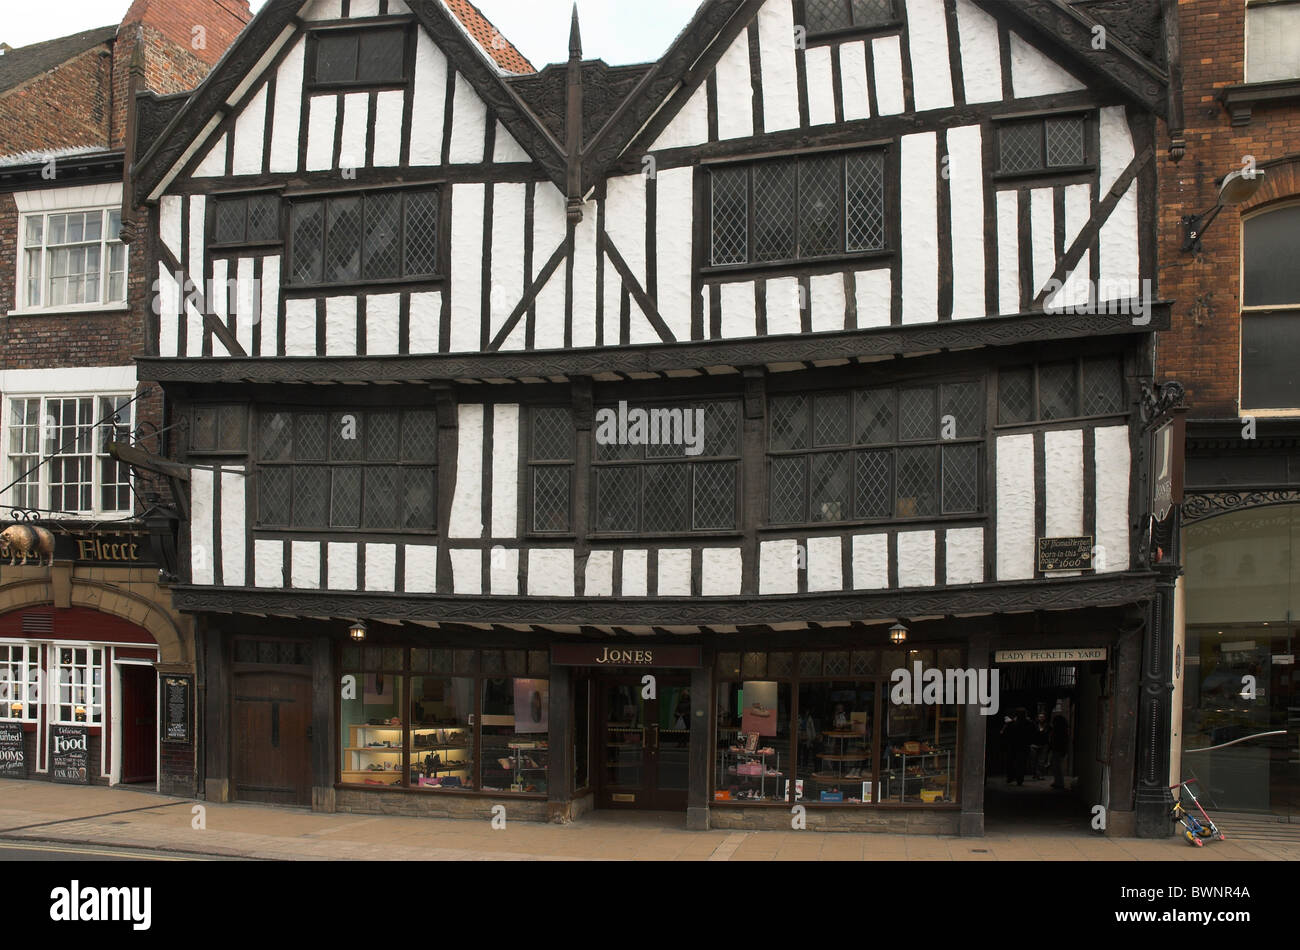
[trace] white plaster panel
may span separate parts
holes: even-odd
[[[870,118],[869,84],[866,63],[865,40],[841,44],[838,50],[840,61],[843,115],[846,122]]]
[[[379,9],[380,5],[379,0],[351,0],[349,7],[349,18],[360,18],[375,17],[379,15]]]
[[[329,20],[342,18],[342,5],[341,0],[316,0],[300,14],[307,20]]]
[[[331,542],[327,546],[327,586],[328,590],[353,591],[358,590],[358,547],[357,543]]]
[[[368,592],[396,592],[396,544],[367,543],[365,551],[365,587]]]
[[[575,592],[575,557],[573,549],[542,549],[534,548],[529,551],[528,568],[528,582],[529,596],[556,597],[573,597]]]
[[[836,120],[836,114],[832,64],[832,46],[821,46],[808,49],[804,52],[808,97],[809,123],[813,126],[833,124]]]
[[[247,541],[246,528],[247,481],[242,466],[221,471],[221,504],[222,508],[221,537],[223,584],[227,587],[244,587],[246,582]]]
[[[703,548],[701,555],[701,595],[707,597],[739,596],[742,592],[743,558],[742,550],[738,548]]]
[[[184,263],[187,268],[188,276],[194,287],[206,296],[207,290],[205,286],[205,249],[206,195],[194,195],[189,197],[187,220],[189,259]]]
[[[172,274],[160,260],[158,265],[159,301],[159,351],[161,356],[173,357],[178,354],[179,348],[176,316],[180,311],[182,297],[180,287]]]
[[[252,294],[252,286],[245,288],[237,276],[234,282],[234,300],[230,299],[231,283],[228,260],[219,259],[212,262],[211,284],[207,291],[207,300],[209,311],[222,323],[229,326],[228,318],[232,312],[237,312],[243,301],[244,294]],[[244,328],[241,322],[238,338],[242,345]],[[251,280],[251,269],[249,275]]]
[[[901,145],[901,166],[908,180],[901,197],[903,324],[909,324],[938,321],[938,232],[936,132],[903,135]]]
[[[330,170],[333,166],[333,150],[337,112],[337,99],[335,95],[312,96],[310,100],[308,120],[308,138],[306,162],[306,170],[311,171]]]
[[[1128,427],[1123,426],[1098,428],[1095,432],[1096,512],[1095,543],[1097,547],[1096,567],[1098,574],[1128,570],[1130,563],[1129,513],[1131,457]]]
[[[1100,195],[1105,196],[1135,157],[1135,149],[1124,106],[1110,106],[1101,109],[1099,125],[1100,159]]]
[[[344,96],[343,127],[340,148],[339,167],[347,169],[354,169],[366,166],[366,151],[367,129],[369,121],[369,93],[354,93]]]
[[[357,298],[353,296],[327,298],[325,302],[326,323],[325,356],[340,356],[355,355],[357,351]]]
[[[813,332],[841,331],[845,328],[846,298],[843,274],[836,273],[827,275],[815,275],[810,278],[811,328]]]
[[[159,218],[160,238],[177,262],[183,264],[182,253],[182,239],[183,197],[174,195],[164,195],[159,202]]]
[[[408,593],[435,593],[437,589],[436,577],[438,547],[427,545],[406,545],[404,552],[404,591]]]
[[[235,123],[235,138],[232,175],[252,175],[261,173],[263,164],[267,100],[267,88],[264,84],[243,109]]]
[[[1016,33],[1010,32],[1010,50],[1012,81],[1015,98],[1029,98],[1080,90],[1086,88],[1074,76]]]
[[[301,157],[299,151],[302,92],[304,73],[306,38],[298,39],[277,70],[275,103],[273,110],[270,163],[270,171],[274,173],[284,173],[298,170]]]
[[[187,353],[190,357],[200,357],[203,351],[204,325],[203,316],[193,302],[186,302],[186,313]],[[212,343],[214,356],[224,356],[229,355],[218,337],[213,336]]]
[[[1019,245],[1018,213],[1019,199],[1017,191],[998,191],[997,197],[998,266],[1000,314],[1018,314],[1020,310]]]
[[[483,161],[486,138],[487,109],[485,103],[462,74],[456,73],[453,111],[453,124],[449,157],[450,164],[476,164]]]
[[[390,167],[400,164],[403,135],[403,113],[405,101],[405,93],[399,90],[378,92],[376,99],[374,152],[372,164],[377,167]]]
[[[658,553],[656,595],[660,597],[689,597],[691,593],[692,550],[688,549],[661,549]]]
[[[769,133],[789,129],[798,128],[800,124],[794,42],[795,42],[793,9],[790,0],[767,0],[760,10],[757,18],[759,38],[765,131]]]
[[[440,165],[444,135],[447,70],[447,59],[425,30],[419,28],[417,35],[413,112],[414,119],[408,132],[410,136],[410,162],[412,166],[427,166]]]
[[[1140,184],[1135,180],[1115,207],[1111,215],[1101,229],[1099,237],[1100,262],[1099,301],[1128,299],[1139,295],[1140,262],[1139,243],[1139,221],[1137,195]]]
[[[1045,529],[1048,537],[1078,537],[1084,534],[1083,517],[1084,497],[1083,474],[1083,434],[1081,430],[1047,431],[1044,435],[1045,471],[1052,473],[1045,486]]]
[[[484,453],[484,406],[480,404],[461,404],[459,408],[458,452],[456,485],[451,512],[448,536],[457,539],[482,537],[484,528],[482,488]]]
[[[526,185],[522,183],[501,183],[493,186],[493,217],[491,273],[491,301],[490,336],[494,337],[523,297],[525,289],[524,258],[526,207]]]
[[[843,588],[842,540],[839,536],[811,538],[807,541],[807,587],[809,592],[841,591]]]
[[[752,337],[756,335],[757,319],[756,310],[755,287],[754,282],[744,282],[713,286],[712,292],[720,294],[721,320],[721,333],[723,338]]]
[[[526,163],[532,160],[529,155],[507,129],[504,124],[498,121],[495,132],[493,162],[498,163]]]
[[[564,347],[566,316],[566,280],[565,267],[560,265],[536,297],[536,314],[534,336],[536,349],[559,349]]]
[[[1034,443],[1033,434],[1027,434],[998,437],[996,445],[997,521],[996,545],[998,581],[1032,579],[1035,573],[1035,518]]]
[[[766,310],[768,334],[774,336],[800,333],[802,328],[800,307],[801,298],[799,282],[797,278],[784,278],[766,280]]]
[[[693,264],[692,228],[683,225],[693,218],[694,198],[693,194],[694,168],[688,167],[659,171],[656,188],[657,270],[657,302],[660,315],[679,341],[690,339],[693,304],[692,286]]]
[[[597,207],[595,202],[588,202],[584,207],[583,219],[575,228],[574,249],[572,328],[572,343],[575,348],[592,347],[596,345],[598,244],[597,235]]]
[[[799,543],[795,539],[760,542],[760,568],[759,595],[790,594],[798,592]]]
[[[237,341],[246,353],[253,354],[254,326],[262,318],[255,280],[255,261],[251,258],[240,258],[237,265],[236,298],[234,302],[236,317]],[[214,302],[213,310],[224,323],[227,310],[224,298],[219,310]],[[215,270],[218,263],[225,265],[225,261],[214,261],[214,282],[217,278]],[[264,333],[268,327],[263,326]]]
[[[293,541],[291,545],[292,566],[291,571],[291,584],[294,589],[320,589],[322,546],[320,542],[305,542]]]
[[[857,314],[857,324],[860,329],[890,326],[892,319],[892,272],[886,268],[872,271],[860,271],[855,274],[855,291]]]
[[[889,588],[889,535],[883,534],[855,535],[852,540],[853,585],[856,590],[880,590]]]
[[[214,472],[210,469],[196,468],[191,472],[190,487],[191,525],[190,539],[192,580],[195,585],[211,585],[215,583],[214,494]]]
[[[492,452],[492,538],[518,538],[518,469],[521,433],[520,420],[520,407],[516,404],[498,404],[494,406]]]
[[[918,531],[916,532],[900,532],[897,537],[898,579],[900,588],[934,586],[935,582],[936,531]]]
[[[639,175],[610,178],[607,185],[606,218],[606,230],[634,276],[644,286],[646,271],[645,225],[646,215],[646,193],[645,180]],[[538,244],[535,257],[550,253]],[[618,284],[617,271],[611,270]],[[553,242],[548,246],[553,247],[557,242]],[[616,306],[614,313],[619,313]]]
[[[707,83],[701,83],[694,93],[688,98],[651,147],[651,151],[656,151],[700,145],[708,141]],[[668,109],[677,108],[678,103],[674,101],[668,104]]]
[[[279,307],[281,256],[276,255],[263,258],[263,270],[259,318],[262,322],[261,345],[261,356],[274,356],[278,354],[279,338]]]
[[[482,551],[477,549],[470,550],[454,549],[450,552],[453,580],[453,590],[456,595],[482,595],[483,581]]]
[[[1033,285],[1031,292],[1036,297],[1039,291],[1045,288],[1053,273],[1056,261],[1055,246],[1055,237],[1054,188],[1035,188],[1030,191],[1030,209]]]
[[[893,115],[903,113],[905,106],[903,88],[903,76],[900,41],[898,35],[873,39],[872,44],[874,67],[874,77],[877,100],[877,107],[881,115]]]
[[[953,261],[953,317],[958,320],[986,315],[986,293],[984,231],[984,204],[982,138],[980,127],[976,125],[950,129],[947,133],[950,175],[951,203],[951,245]]]
[[[401,294],[377,294],[366,296],[366,351],[368,355],[397,355],[399,350]]]
[[[943,0],[908,0],[906,6],[914,99],[917,112],[952,107],[954,103],[950,65],[947,20]]]
[[[472,352],[482,349],[482,258],[485,186],[477,183],[453,185],[451,299],[451,351],[456,352]]]
[[[516,549],[509,549],[499,545],[491,549],[489,566],[491,593],[495,596],[518,596],[520,575],[520,551]]]
[[[613,595],[613,567],[614,551],[594,551],[589,554],[585,571],[584,586],[584,597],[607,597]]]
[[[648,552],[644,550],[624,550],[622,562],[622,597],[643,597],[648,596]]]
[[[978,584],[984,582],[984,528],[971,528],[949,529],[946,534],[946,558],[945,563],[946,585]]]
[[[439,352],[443,305],[441,292],[411,293],[410,302],[410,353],[415,354],[430,354]]]
[[[286,301],[286,356],[317,356],[317,303],[314,299]]]
[[[956,7],[965,98],[968,103],[994,102],[1003,100],[1000,47],[997,21],[989,14],[979,8],[970,0],[957,0]]]
[[[259,540],[254,541],[254,557],[255,585],[259,588],[267,588],[280,589],[284,588],[284,542],[277,540]]]
[[[215,177],[223,177],[226,173],[227,135],[223,134],[214,143],[200,163],[196,166],[192,176],[196,178]]]
[[[741,31],[718,62],[715,72],[719,93],[717,106],[719,139],[747,138],[753,135],[753,88],[747,31]]]

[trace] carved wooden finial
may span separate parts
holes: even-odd
[[[573,6],[571,22],[571,29],[569,46],[570,61],[581,61],[583,57],[583,53],[580,29],[578,7],[576,1]]]

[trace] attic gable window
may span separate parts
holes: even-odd
[[[858,254],[886,249],[884,166],[883,151],[872,151],[808,155],[744,165],[713,168],[711,175],[711,261],[714,266],[781,263]]]
[[[313,34],[309,61],[311,65],[311,83],[313,87],[370,87],[405,83],[408,78],[408,28],[403,26],[354,30],[321,30]]]
[[[809,36],[844,31],[861,30],[891,25],[899,19],[894,0],[804,0],[804,17],[803,22]]]
[[[1087,144],[1087,116],[1082,114],[1053,116],[1002,122],[997,125],[997,136],[1000,174],[1050,173],[1075,170],[1089,166],[1091,161]]]

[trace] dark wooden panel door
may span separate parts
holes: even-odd
[[[155,669],[150,666],[124,665],[119,667],[122,692],[121,740],[122,744],[122,783],[151,783],[156,780],[157,706],[156,698],[157,676]]]
[[[310,680],[303,676],[269,673],[239,673],[234,678],[232,721],[233,741],[233,781],[235,797],[239,800],[284,804],[311,805],[311,757],[310,730],[312,709]]]
[[[689,720],[689,679],[679,674],[656,673],[656,696],[645,698],[641,674],[603,677],[596,681],[597,715],[597,761],[593,766],[598,779],[598,803],[603,807],[654,810],[685,810],[688,788]]]

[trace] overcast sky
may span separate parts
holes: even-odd
[[[654,0],[648,3],[629,0],[579,0],[585,57],[603,59],[612,64],[643,62],[658,58],[688,22],[699,4],[699,0]],[[130,6],[130,0],[61,0],[54,4],[28,3],[17,0],[0,0],[0,41],[18,47],[118,22]],[[476,0],[478,6],[507,38],[537,66],[566,60],[571,0]],[[255,12],[266,0],[252,0]]]

